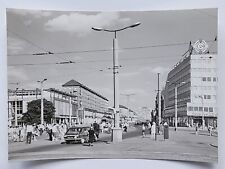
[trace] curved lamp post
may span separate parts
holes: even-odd
[[[122,31],[129,28],[133,28],[140,25],[142,23],[138,22],[137,23],[118,29],[106,29],[102,28],[92,27],[93,30],[98,31],[103,31],[107,32],[114,33],[113,44],[113,78],[114,96],[114,104],[113,108],[114,108],[116,113],[115,114],[114,126],[113,133],[113,142],[118,142],[122,141],[122,132],[120,127],[119,126],[119,120],[120,122],[119,115],[119,79],[118,72],[119,74],[118,68],[119,70],[118,57],[118,47],[117,36],[117,32]]]

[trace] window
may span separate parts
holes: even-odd
[[[213,107],[209,107],[209,112],[213,112]]]
[[[189,107],[188,108],[189,111],[193,111],[193,107],[191,106]]]
[[[211,95],[204,95],[204,99],[211,99]]]
[[[208,112],[208,107],[204,107],[204,112]]]
[[[203,111],[203,107],[199,107],[199,111]]]
[[[207,81],[211,81],[211,77],[207,77]]]
[[[194,111],[198,111],[198,107],[194,107]]]
[[[203,76],[202,81],[206,81],[206,77],[204,77]]]

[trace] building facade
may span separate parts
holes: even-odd
[[[164,103],[165,108],[163,114],[164,118],[168,121],[170,125],[175,125],[175,100],[177,100],[177,114],[178,126],[185,126],[189,125],[192,126],[196,124],[205,126],[212,125],[215,127],[217,126],[217,104],[216,106],[217,85],[216,60],[217,55],[214,53],[201,53],[195,51],[187,53],[185,57],[169,72],[167,78],[167,82],[163,91],[163,95]],[[176,89],[177,97],[175,97],[175,87]]]
[[[55,108],[55,114],[51,121],[54,123],[69,123],[70,119],[71,118],[71,122],[74,123],[76,122],[77,118],[76,110],[78,106],[77,107],[77,102],[76,95],[72,95],[63,91],[58,90],[51,88],[50,89],[44,90],[43,93],[43,98],[47,100],[52,102]],[[24,123],[21,119],[23,115],[23,114],[27,112],[27,106],[28,102],[30,102],[34,100],[41,99],[41,92],[39,89],[31,90],[26,90],[22,89],[20,90],[9,90],[8,93],[8,106],[9,110],[8,112],[9,126],[18,124],[16,125],[21,125]],[[17,118],[17,123],[16,120],[16,116]],[[70,116],[71,113],[71,117]]]
[[[65,89],[67,91],[77,96],[78,110],[78,122],[81,123],[92,123],[95,121],[99,123],[100,123],[102,118],[106,115],[111,115],[108,110],[108,99],[96,92],[84,85],[74,80],[71,80],[69,81],[63,85],[62,85]]]
[[[52,88],[43,90],[43,98],[47,100],[52,102],[54,106],[56,111],[52,120],[53,123],[70,123],[70,119],[72,124],[90,124],[95,121],[101,123],[102,118],[113,115],[108,111],[108,99],[87,87],[80,83],[74,80],[72,80],[63,85],[64,89],[60,90]],[[16,90],[9,90],[8,95],[8,117],[10,126],[15,124],[20,125],[24,122],[21,121],[23,114],[27,112],[27,103],[33,100],[41,99],[41,92],[39,89],[33,90],[23,90],[25,89],[20,90]]]
[[[127,124],[135,123],[137,120],[137,115],[133,110],[129,109],[125,106],[121,105],[119,105],[120,113],[120,121],[123,123],[129,123]]]

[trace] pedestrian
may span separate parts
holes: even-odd
[[[155,139],[156,133],[156,123],[154,121],[151,128],[151,135],[152,139]]]
[[[210,125],[208,126],[209,136],[212,136],[212,126]]]
[[[95,140],[95,133],[93,129],[93,128],[92,126],[88,132],[89,134],[89,146],[93,146],[93,144],[92,144]]]
[[[148,126],[149,133],[151,136],[151,123],[149,121]]]
[[[99,124],[95,121],[93,124],[94,131],[97,138],[99,138],[99,134],[100,128]]]
[[[22,130],[22,126],[19,126],[18,131],[18,141],[21,142],[22,142],[22,133],[23,135]]]
[[[17,142],[19,141],[19,127],[17,125],[14,129],[14,141]]]
[[[125,133],[126,131],[127,133],[127,126],[125,124],[123,128]]]
[[[26,128],[26,135],[27,137],[26,142],[27,144],[31,144],[32,134],[33,130],[33,126],[29,123]]]
[[[58,140],[57,139],[57,131],[58,133],[57,125],[55,123],[52,128],[52,141]]]
[[[8,139],[9,137],[8,141],[11,142],[13,141],[13,128],[14,127],[10,126],[8,132]]]
[[[36,124],[33,124],[33,126],[32,137],[33,141],[37,141],[37,134],[38,136],[37,132],[38,128],[37,128]]]
[[[65,141],[64,138],[65,132],[64,134],[65,129],[64,128],[64,124],[61,124],[59,127],[59,134],[61,142],[62,143],[66,142]]]
[[[47,130],[48,132],[50,142],[51,141],[53,141],[53,137],[52,126],[50,123],[47,128],[48,128]]]
[[[198,135],[198,122],[195,127],[195,134]]]
[[[39,128],[40,137],[43,133],[44,131],[44,127],[45,128],[43,124],[39,124],[38,128]]]
[[[143,122],[142,127],[142,137],[145,137],[145,128],[146,130],[145,125]]]

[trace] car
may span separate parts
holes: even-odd
[[[66,144],[75,143],[83,143],[81,144],[89,142],[89,135],[88,131],[89,131],[91,127],[89,126],[72,126],[74,127],[70,127],[65,134],[64,137]]]

